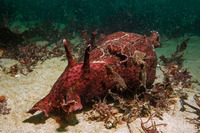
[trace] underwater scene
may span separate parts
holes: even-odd
[[[57,133],[61,132],[68,133],[186,133],[196,133],[200,132],[200,36],[200,0],[168,0],[33,0],[0,0],[0,133]]]

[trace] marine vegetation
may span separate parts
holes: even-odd
[[[191,118],[186,117],[186,119],[188,119],[191,124],[195,124],[197,129],[198,129],[199,132],[200,126],[200,104],[199,95],[198,97],[195,93],[194,98],[194,99],[196,103],[198,106],[199,107],[196,107],[190,104],[185,101],[186,98],[182,96],[181,98],[180,96],[180,101],[182,106],[183,107],[179,110],[184,111],[186,110],[185,106],[187,106],[195,110],[197,115],[199,116],[196,118],[191,119]]]
[[[18,47],[9,51],[5,52],[4,53],[0,58],[5,58],[14,59],[20,62],[11,66],[9,70],[3,69],[6,74],[11,74],[9,75],[14,76],[19,72],[24,75],[26,75],[33,70],[37,63],[40,62],[42,63],[47,59],[55,57],[59,57],[63,55],[63,51],[59,48],[62,46],[58,45],[56,46],[50,50],[48,48],[48,44],[47,44],[43,46],[38,45],[35,43],[29,43],[24,46],[19,45]]]
[[[183,57],[184,53],[183,52],[187,47],[188,41],[189,43],[190,38],[188,38],[184,40],[181,44],[177,46],[176,51],[171,55],[172,56],[167,58],[163,55],[159,57],[160,59],[164,64],[164,65],[169,64],[171,64],[182,65],[183,61],[184,61],[182,57]]]
[[[156,124],[156,123],[154,120],[152,123],[152,119],[156,114],[156,112],[152,113],[154,114],[151,114],[146,122],[143,122],[141,118],[140,117],[141,121],[141,126],[144,132],[147,133],[159,133],[158,129],[157,131],[157,126],[161,126],[162,125],[166,126],[168,124]],[[145,126],[145,124],[146,124],[150,121],[151,119],[152,125],[148,127]],[[132,133],[131,131],[130,133]]]
[[[59,29],[59,25],[55,26],[51,24],[37,25],[21,33],[16,29],[14,30],[10,30],[6,17],[4,20],[4,25],[0,30],[0,59],[5,58],[13,59],[19,61],[19,63],[15,64],[8,70],[2,66],[1,66],[4,71],[4,73],[9,74],[12,76],[14,76],[19,72],[24,75],[26,75],[33,70],[33,69],[38,62],[44,62],[46,59],[54,57],[59,57],[63,55],[64,51],[60,49],[62,47],[58,44],[53,48],[49,48],[49,43],[53,43],[55,41],[59,41],[57,40],[61,37],[64,30],[60,34],[58,33]],[[37,37],[42,38],[49,41],[50,42],[45,45],[41,46],[41,45],[36,44],[36,42],[32,42],[28,41],[33,37]],[[53,39],[54,41],[51,40]]]
[[[87,116],[86,119],[93,121],[104,121],[106,128],[114,128],[124,122],[126,122],[130,133],[132,133],[131,126],[128,124],[139,118],[141,119],[141,127],[145,133],[158,132],[157,126],[167,126],[166,123],[157,124],[154,122],[152,122],[152,125],[147,127],[146,125],[150,120],[151,122],[153,117],[157,117],[161,119],[164,112],[171,110],[170,106],[176,103],[176,97],[187,97],[187,93],[183,92],[183,88],[187,87],[191,87],[190,77],[189,73],[184,73],[186,72],[181,73],[183,67],[173,67],[171,66],[167,66],[160,68],[163,73],[164,77],[162,83],[155,83],[152,87],[143,89],[143,92],[140,91],[140,93],[130,92],[130,95],[128,97],[123,94],[118,93],[114,93],[110,89],[107,94],[104,98],[103,101],[99,99],[99,101],[94,101],[93,109],[88,112],[85,112]],[[145,122],[140,117],[147,117],[149,116],[148,120]],[[110,98],[107,96],[109,96],[115,101],[110,103]],[[174,79],[173,77],[180,77]]]
[[[171,84],[173,87],[178,86],[181,88],[189,88],[192,84],[194,81],[191,80],[192,76],[190,74],[187,69],[183,69],[183,66],[179,66],[174,64],[167,64],[167,66],[163,68],[160,67],[160,69],[168,80],[172,83]]]

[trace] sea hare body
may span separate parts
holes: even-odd
[[[141,86],[147,87],[153,84],[155,77],[156,68],[157,62],[157,57],[154,48],[160,46],[158,41],[159,37],[158,33],[153,31],[150,37],[142,36],[138,34],[123,32],[119,32],[109,35],[102,40],[97,42],[97,44],[93,50],[91,50],[91,44],[88,44],[85,52],[84,63],[76,63],[72,57],[68,46],[66,40],[63,41],[64,46],[67,54],[68,61],[68,65],[62,74],[56,82],[52,88],[49,94],[33,106],[28,112],[32,114],[39,110],[44,112],[46,117],[52,114],[63,112],[72,112],[83,108],[82,103],[93,98],[106,93],[110,89],[118,89],[122,91],[124,90],[131,89],[133,90]]]

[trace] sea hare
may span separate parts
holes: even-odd
[[[68,60],[68,65],[62,74],[53,86],[49,94],[37,103],[27,112],[33,114],[37,111],[41,111],[44,112],[46,117],[50,115],[59,113],[64,112],[72,112],[83,108],[82,104],[96,97],[106,93],[110,89],[114,89],[123,91],[128,90],[133,90],[142,86],[146,88],[152,85],[155,79],[155,75],[157,63],[157,56],[154,48],[159,46],[159,34],[153,30],[150,37],[144,36],[138,34],[123,32],[117,32],[100,39],[96,44],[94,40],[96,33],[97,32],[93,32],[90,41],[87,37],[87,32],[82,33],[84,37],[88,43],[85,53],[84,60],[82,63],[78,63],[73,59],[68,45],[66,40],[64,38],[63,42]]]

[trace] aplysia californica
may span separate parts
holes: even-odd
[[[76,63],[72,56],[68,45],[66,40],[64,38],[63,42],[68,60],[68,65],[62,74],[57,81],[56,81],[49,94],[33,106],[28,112],[29,113],[33,114],[37,111],[41,111],[44,112],[46,117],[50,116],[48,115],[64,112],[72,112],[83,108],[82,103],[93,98],[106,93],[109,89],[128,90],[126,89],[133,90],[142,86],[147,87],[153,84],[155,79],[155,75],[157,63],[157,56],[154,48],[159,46],[159,34],[153,30],[150,37],[142,36],[138,34],[123,32],[119,32],[109,35],[102,40],[97,42],[92,51],[91,48],[94,43],[94,33],[91,40],[85,37],[88,43],[85,53],[84,60],[82,63]]]

